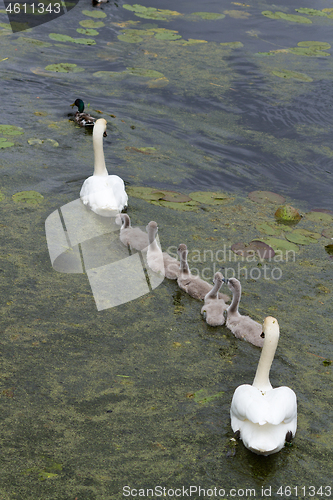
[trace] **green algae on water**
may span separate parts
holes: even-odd
[[[277,76],[281,78],[288,79],[292,78],[293,79],[308,82],[312,82],[313,80],[312,78],[303,73],[293,72],[295,71],[283,70],[279,71],[277,70],[273,70],[272,73],[275,76]]]

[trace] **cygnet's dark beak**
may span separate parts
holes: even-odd
[[[261,338],[265,338],[265,335],[263,331],[260,336]]]
[[[227,284],[228,283],[228,279],[227,278],[223,278],[222,281]]]
[[[107,137],[107,135],[106,131],[104,131],[103,136],[103,137]]]

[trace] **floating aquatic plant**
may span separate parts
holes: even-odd
[[[275,20],[282,19],[291,22],[307,24],[311,24],[312,22],[311,20],[305,17],[297,15],[291,14],[287,14],[282,12],[276,11],[278,12],[266,11],[262,11],[262,15],[271,19],[277,19]]]
[[[195,12],[191,14],[199,17],[204,20],[216,20],[220,19],[225,18],[225,14],[216,13],[206,12]]]
[[[89,28],[86,29],[82,28],[78,28],[76,31],[81,34],[83,34],[89,36],[96,36],[100,33],[97,30]]]
[[[40,204],[44,199],[43,195],[35,191],[31,190],[32,191],[25,191],[19,192],[13,195],[12,197],[14,202],[17,203],[25,203],[31,205],[33,205]]]
[[[75,73],[84,71],[84,68],[79,68],[76,64],[68,63],[60,63],[56,64],[51,64],[45,67],[45,70],[53,72],[70,73]]]
[[[12,125],[1,125],[0,123],[0,134],[11,136],[16,135],[20,135],[24,133],[24,132],[23,128]]]
[[[196,191],[198,192],[193,192],[188,195],[194,200],[200,203],[211,205],[216,205],[225,204],[231,202],[234,198],[232,197],[228,194],[218,192],[200,191]]]
[[[272,247],[265,243],[259,240],[254,240],[247,244],[240,242],[236,243],[231,246],[231,250],[238,255],[242,256],[243,258],[252,257],[250,256],[256,257],[262,259],[270,259],[274,257],[275,253]]]
[[[265,242],[274,249],[275,252],[281,252],[283,253],[291,251],[293,252],[297,252],[299,251],[299,247],[295,244],[284,239],[282,239],[271,237],[267,237],[269,238],[265,238]]]
[[[241,42],[236,41],[234,42],[224,42],[219,44],[223,47],[230,48],[236,49],[234,48],[239,48],[243,47],[243,43]]]
[[[296,8],[295,11],[300,13],[302,14],[306,14],[312,16],[326,16],[327,18],[327,14],[324,12],[316,9],[308,8],[304,8],[300,7],[302,8]]]
[[[87,11],[89,10],[83,10],[82,13],[87,16],[94,18],[99,18],[99,19],[107,17],[107,15],[103,12],[99,10]]]
[[[268,191],[253,191],[248,194],[248,197],[253,201],[259,203],[268,203],[266,202],[280,204],[284,203],[285,199],[284,197],[278,194]]]
[[[293,207],[289,205],[283,205],[278,208],[275,213],[275,216],[279,222],[286,223],[293,223],[291,224],[297,223],[301,220],[301,216],[297,210]]]
[[[197,403],[202,404],[206,404],[216,399],[221,397],[224,393],[223,391],[217,393],[213,395],[211,395],[207,389],[201,389],[193,393],[191,393],[187,395],[187,397],[192,398]]]
[[[333,216],[329,214],[322,212],[314,211],[312,211],[305,214],[305,218],[314,222],[333,222]]]
[[[105,26],[105,23],[102,21],[95,21],[91,19],[87,19],[89,20],[84,20],[79,22],[80,25],[85,28],[100,28]]]
[[[124,8],[131,11],[135,13],[136,16],[146,19],[162,20],[163,21],[167,20],[171,16],[178,16],[183,15],[178,12],[165,9],[159,9],[152,7],[147,7],[137,4],[132,5],[124,4],[123,7]]]
[[[285,235],[286,239],[289,241],[297,244],[306,245],[313,243],[317,243],[317,242],[321,235],[318,233],[311,232],[305,229],[297,229]]]
[[[14,146],[14,143],[7,140],[6,138],[0,137],[0,149],[4,149],[5,148]]]
[[[95,45],[96,43],[97,42],[93,39],[85,38],[74,38],[66,35],[53,33],[50,33],[49,36],[52,40],[64,42],[69,42],[86,45]]]
[[[288,79],[293,79],[308,82],[312,82],[313,80],[312,78],[303,73],[294,72],[294,71],[285,70],[277,71],[279,70],[276,70],[272,71],[272,74],[281,78]]]

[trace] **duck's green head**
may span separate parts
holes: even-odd
[[[80,99],[76,99],[74,103],[70,105],[73,106],[71,107],[77,106],[79,113],[82,113],[84,110],[84,102]]]

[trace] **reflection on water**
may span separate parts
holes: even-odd
[[[331,209],[332,171],[331,123],[332,55],[299,55],[294,49],[303,41],[331,42],[332,17],[294,12],[297,5],[281,4],[278,8],[259,1],[250,6],[221,2],[163,2],[158,7],[186,13],[165,20],[141,18],[113,2],[94,10],[83,0],[67,15],[29,32],[9,33],[5,12],[0,13],[0,65],[2,105],[1,123],[24,128],[24,134],[11,135],[0,130],[1,205],[3,242],[0,260],[2,293],[1,376],[2,422],[1,495],[5,498],[122,498],[123,485],[146,488],[161,484],[169,488],[191,486],[255,489],[260,498],[262,486],[270,488],[275,499],[279,486],[330,485],[332,464],[331,370],[332,264],[325,250],[329,240],[323,236],[314,244],[300,245],[294,261],[280,263],[281,280],[246,277],[246,270],[261,269],[260,262],[241,264],[243,270],[241,311],[260,321],[269,314],[278,318],[282,333],[272,370],[272,386],[291,386],[298,396],[299,422],[294,445],[269,458],[256,457],[237,442],[235,455],[229,452],[231,433],[229,414],[231,398],[236,385],[251,383],[259,355],[258,349],[231,336],[226,329],[209,327],[200,316],[201,304],[180,292],[175,282],[167,280],[149,286],[140,253],[128,254],[108,222],[93,218],[93,234],[85,228],[75,241],[64,208],[76,203],[83,180],[93,173],[92,136],[68,120],[71,103],[80,96],[89,112],[109,122],[104,148],[108,171],[120,175],[129,186],[150,186],[184,192],[208,190],[232,192],[235,199],[230,206],[203,206],[196,211],[182,212],[131,197],[128,210],[135,226],[157,220],[163,250],[186,242],[192,258],[199,253],[262,237],[257,222],[275,221],[273,207],[256,205],[245,197],[250,190],[263,189],[280,193],[303,213],[313,208]],[[121,258],[140,268],[140,278],[129,290],[138,296],[136,286],[149,287],[146,294],[113,308],[104,308],[115,273],[109,260],[111,243]],[[11,195],[22,190],[38,190],[45,199],[37,206],[14,202]],[[265,17],[260,12],[277,10],[310,19],[307,24]],[[208,21],[190,15],[203,10],[225,14],[223,19]],[[320,234],[332,224],[302,220],[303,227]],[[143,30],[140,41],[117,38],[130,29]],[[209,402],[197,402],[191,395],[205,389]],[[72,274],[52,269],[47,244],[53,265],[62,271],[69,261]],[[97,43],[86,45],[72,40],[90,38]],[[95,301],[101,281],[103,288],[100,306]],[[194,265],[200,269],[214,265],[201,260]],[[117,277],[133,273],[124,264]],[[315,9],[328,9],[327,3],[318,1]],[[107,14],[96,18],[83,10]],[[300,72],[306,77],[280,77]],[[45,238],[45,220],[52,229]],[[44,69],[56,63],[58,71]],[[179,31],[182,40],[167,30]]]

